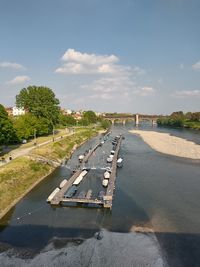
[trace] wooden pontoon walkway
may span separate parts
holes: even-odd
[[[116,174],[117,164],[118,157],[119,151],[121,144],[122,140],[122,136],[121,135],[118,141],[114,156],[113,158],[111,170],[112,170],[109,181],[108,186],[106,191],[106,195],[104,197],[104,207],[112,209],[112,203],[115,187]]]
[[[100,205],[105,208],[112,208],[112,202],[114,193],[116,176],[117,162],[119,151],[121,144],[122,140],[122,136],[120,136],[117,145],[113,159],[111,167],[112,172],[111,173],[108,185],[106,192],[106,194],[103,198],[103,200],[98,199],[76,198],[64,198],[64,195],[67,190],[71,187],[73,183],[80,174],[81,174],[82,170],[79,170],[73,174],[73,175],[64,186],[54,197],[51,201],[51,205],[57,205],[67,203],[77,203],[82,204],[80,203]],[[87,161],[92,154],[100,145],[100,143],[98,143],[88,154],[85,158],[84,157],[83,163],[87,162]]]

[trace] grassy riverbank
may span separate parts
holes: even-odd
[[[55,168],[54,162],[60,163],[63,158],[68,158],[70,155],[73,149],[81,144],[85,141],[98,134],[98,129],[86,128],[88,129],[77,129],[73,135],[63,138],[58,141],[43,146],[35,149],[27,156],[17,158],[9,163],[5,165],[0,168],[0,218],[28,192],[39,182],[52,172]],[[42,157],[44,160],[40,161]]]

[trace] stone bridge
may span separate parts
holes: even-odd
[[[138,114],[123,116],[117,116],[117,113],[116,116],[106,115],[104,118],[111,121],[113,125],[116,122],[122,122],[124,126],[127,121],[132,121],[136,124],[134,125],[138,125],[142,122],[140,121],[150,121],[152,125],[156,125],[156,122],[159,117],[160,116],[152,115],[146,115]]]

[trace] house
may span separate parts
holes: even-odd
[[[7,107],[9,108],[5,108],[5,109],[9,116],[18,116],[23,115],[27,112],[26,111],[24,108],[12,107]]]

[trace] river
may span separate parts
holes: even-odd
[[[124,159],[124,167],[117,170],[116,188],[112,211],[101,209],[74,207],[53,208],[46,203],[46,199],[53,189],[65,178],[69,178],[71,174],[69,167],[74,167],[77,163],[77,156],[95,145],[99,137],[93,138],[76,151],[66,165],[58,168],[28,194],[0,221],[0,237],[2,257],[0,255],[0,263],[11,248],[16,250],[20,249],[28,257],[33,257],[54,240],[58,250],[70,241],[78,247],[85,240],[93,238],[96,232],[102,229],[107,233],[134,233],[137,237],[137,231],[144,232],[143,237],[155,235],[154,244],[161,253],[164,262],[170,266],[200,266],[200,189],[200,165],[198,161],[165,155],[152,150],[140,137],[131,134],[127,131],[135,128],[131,122],[124,126],[119,124],[112,127],[112,136],[122,133],[125,137],[120,152]],[[200,144],[200,133],[196,131],[152,127],[147,123],[138,128],[166,132]],[[96,184],[100,184],[101,171],[92,170],[82,189],[89,186],[93,188],[95,194],[97,195]],[[108,155],[110,147],[103,146],[94,156],[90,163],[93,166],[103,164],[103,155]],[[120,248],[120,243],[113,245]],[[146,255],[145,248],[142,257]],[[21,257],[20,253],[15,257]],[[147,257],[146,263],[150,262]],[[143,249],[141,244],[139,249]]]

